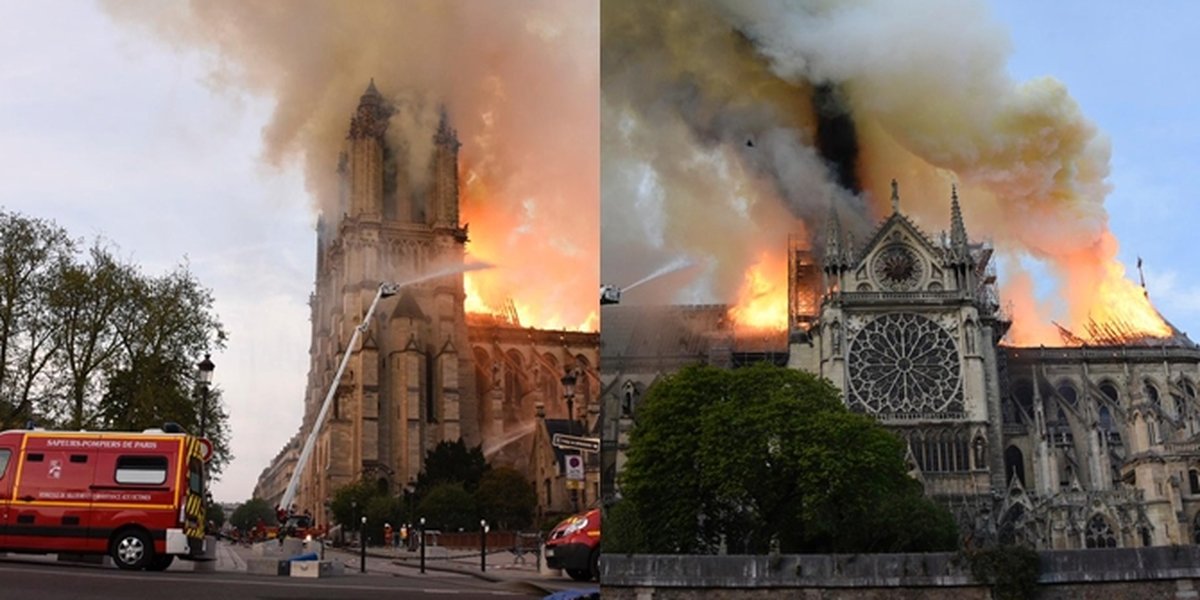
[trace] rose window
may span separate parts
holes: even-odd
[[[962,418],[963,414],[959,354],[955,342],[948,332],[930,319],[916,314],[899,313],[880,316],[867,324],[853,337],[848,355],[848,400],[852,409],[896,419],[935,418]]]
[[[912,289],[919,283],[922,273],[922,262],[910,248],[902,245],[892,245],[882,250],[875,258],[873,262],[873,268],[876,278],[886,290],[903,291]]]

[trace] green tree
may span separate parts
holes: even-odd
[[[208,505],[206,512],[206,521],[218,530],[226,523],[226,517],[224,509],[219,503],[213,502]],[[207,533],[215,533],[215,531],[211,531]]]
[[[776,547],[785,552],[890,552],[954,549],[958,535],[949,512],[922,496],[920,486],[906,474],[903,442],[869,417],[847,411],[832,384],[799,371],[763,364],[733,371],[692,366],[662,380],[649,390],[634,430],[622,490],[629,505],[617,523],[618,551],[701,553],[714,551],[723,539],[731,552],[765,553]]]
[[[56,407],[56,413],[70,430],[95,427],[96,395],[105,367],[111,365],[121,348],[115,326],[115,319],[123,303],[127,302],[136,274],[132,267],[119,261],[110,249],[98,241],[89,249],[89,262],[65,264],[58,274],[48,295],[52,314],[58,323],[56,343],[59,349],[54,361],[57,372],[61,374],[65,402]]]
[[[0,210],[0,400],[0,427],[20,425],[33,416],[36,396],[46,381],[45,366],[55,352],[55,321],[49,317],[48,292],[57,272],[69,261],[74,252],[74,243],[63,229],[52,222],[30,218]]]
[[[422,497],[437,485],[444,483],[459,483],[469,494],[474,492],[485,472],[490,468],[479,446],[468,449],[461,438],[453,442],[443,441],[426,454],[424,466],[416,484],[418,497]]]
[[[276,525],[276,516],[274,508],[269,505],[265,499],[253,498],[237,507],[229,518],[229,522],[243,532],[247,532],[253,529],[260,521],[267,526]]]
[[[537,502],[536,493],[532,484],[517,470],[506,467],[492,468],[484,474],[474,495],[481,518],[486,518],[496,530],[515,530],[528,527],[532,522]]]
[[[456,531],[460,528],[465,529],[477,528],[479,519],[474,497],[459,483],[441,483],[429,490],[420,501],[417,507],[416,518],[425,517],[427,528],[449,531]]]
[[[330,510],[335,520],[342,525],[346,531],[358,531],[360,527],[359,521],[366,511],[371,500],[376,497],[383,494],[375,482],[364,480],[360,480],[340,487],[336,490],[330,503]]]
[[[388,524],[392,525],[393,529],[397,530],[403,518],[403,512],[400,500],[396,497],[380,493],[368,498],[366,504],[365,515],[368,519],[366,532],[370,542],[377,544],[384,544],[384,526]]]

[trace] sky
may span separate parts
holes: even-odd
[[[1109,181],[1113,189],[1106,202],[1112,228],[1120,242],[1119,257],[1134,278],[1140,255],[1151,301],[1173,325],[1200,341],[1200,269],[1194,259],[1194,224],[1200,216],[1200,205],[1194,199],[1199,182],[1191,173],[1200,162],[1200,68],[1200,39],[1194,35],[1194,24],[1200,20],[1200,4],[1174,0],[1155,3],[1009,0],[991,3],[994,16],[1009,29],[1012,41],[1009,71],[1018,80],[1050,75],[1064,83],[1085,114],[1111,139],[1112,155]]]
[[[274,100],[209,85],[210,63],[202,52],[173,50],[137,29],[116,24],[92,2],[56,0],[44,2],[0,0],[0,208],[55,221],[77,238],[104,236],[147,273],[159,274],[186,260],[196,277],[215,292],[216,309],[230,335],[227,349],[214,354],[214,383],[222,388],[231,418],[233,462],[213,490],[218,501],[241,501],[249,497],[260,472],[299,428],[307,373],[310,330],[307,303],[314,279],[315,221],[299,164],[266,165],[261,134],[274,108]],[[1200,338],[1200,270],[1192,259],[1199,205],[1191,200],[1200,183],[1191,173],[1200,158],[1200,112],[1195,101],[1200,91],[1200,41],[1188,28],[1200,20],[1200,5],[1181,1],[1155,2],[1152,9],[1135,3],[1007,0],[990,4],[995,18],[1009,28],[1012,41],[1009,71],[1019,80],[1048,75],[1064,82],[1085,113],[1112,141],[1111,193],[1107,202],[1113,229],[1121,243],[1120,257],[1132,274],[1141,255],[1151,299],[1174,325]]]

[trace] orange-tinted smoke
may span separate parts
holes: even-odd
[[[1063,306],[1037,303],[1029,286],[1009,285],[1002,300],[1035,309],[1018,311],[1016,333],[1023,339],[1046,339],[1055,319],[1086,340],[1095,325],[1159,337],[1170,331],[1138,288],[1124,276],[1103,204],[1108,193],[1109,142],[1085,116],[1062,84],[1048,77],[1017,83],[1006,72],[1009,38],[981,0],[939,0],[911,3],[890,0],[776,1],[709,0],[700,11],[666,1],[647,11],[640,2],[607,2],[624,7],[635,34],[654,22],[668,23],[653,30],[663,40],[614,35],[613,67],[605,66],[605,95],[643,132],[636,138],[650,141],[633,150],[656,158],[687,155],[686,147],[663,152],[658,132],[675,123],[656,113],[664,99],[683,99],[678,106],[702,108],[689,116],[693,147],[720,143],[739,148],[738,160],[752,161],[773,149],[778,152],[755,164],[768,166],[776,184],[797,214],[811,214],[830,198],[813,178],[795,176],[793,166],[811,163],[811,153],[796,145],[765,146],[761,136],[747,141],[746,131],[762,131],[772,123],[802,143],[812,138],[781,115],[804,110],[809,84],[828,84],[841,88],[857,131],[860,177],[868,199],[842,225],[862,233],[887,216],[888,181],[901,181],[902,211],[934,236],[948,225],[950,184],[958,181],[968,232],[974,240],[990,239],[1001,254],[1041,261],[1058,279],[1054,296]],[[722,32],[722,27],[755,49],[751,54],[709,43],[703,60],[681,61],[673,50],[697,32]],[[758,256],[715,250],[710,254],[742,273],[753,273]],[[710,200],[700,207],[692,203],[683,209],[717,222],[734,217],[730,209]],[[723,247],[756,247],[757,232],[743,231],[720,240]],[[675,173],[675,186],[708,174],[654,165],[658,173]],[[668,26],[688,18],[704,20],[684,28]],[[684,244],[703,249],[706,240],[691,239]],[[794,85],[789,91],[774,83],[778,77]],[[725,301],[731,301],[738,292],[725,286]],[[756,93],[761,88],[782,91],[775,96]],[[691,218],[679,211],[667,220]],[[747,69],[747,57],[759,63]]]
[[[447,0],[356,0],[348,3],[317,0],[198,0],[190,3],[108,2],[105,8],[120,21],[138,24],[177,48],[198,49],[213,57],[212,84],[217,90],[253,93],[274,99],[277,107],[263,131],[265,159],[275,166],[299,157],[317,211],[337,216],[337,161],[353,111],[367,82],[373,77],[380,92],[399,108],[389,127],[389,143],[406,142],[415,156],[429,147],[438,108],[444,105],[460,139],[461,222],[469,225],[468,253],[499,268],[469,275],[486,302],[495,306],[511,296],[525,325],[575,328],[587,323],[597,309],[599,214],[598,10],[594,2],[547,0],[479,2]],[[421,177],[425,164],[415,163],[410,176]]]

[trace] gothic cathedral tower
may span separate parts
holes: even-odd
[[[345,351],[352,356],[334,396],[334,402],[301,482],[297,508],[308,509],[324,521],[322,502],[341,486],[364,477],[389,487],[394,494],[417,477],[425,453],[439,442],[463,439],[470,445],[479,444],[474,385],[464,312],[462,267],[468,231],[459,222],[458,153],[460,144],[444,110],[432,138],[433,150],[428,156],[413,156],[408,141],[387,131],[394,109],[370,82],[352,118],[338,166],[340,213],[319,219],[316,288],[310,300],[312,327],[311,361],[302,437],[307,437]],[[361,323],[381,282],[405,283],[398,295],[382,300],[358,347],[346,348],[357,326]]]

